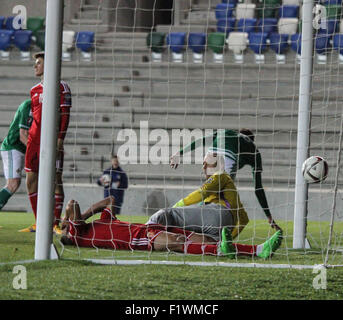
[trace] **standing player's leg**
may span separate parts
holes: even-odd
[[[21,173],[23,168],[24,160],[24,154],[16,150],[12,150],[8,151],[1,151],[2,158],[3,162],[3,168],[6,181],[6,186],[0,190],[0,211],[4,207],[13,194],[17,191],[21,183]]]

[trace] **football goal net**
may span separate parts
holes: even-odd
[[[73,1],[71,17],[63,23],[61,78],[69,84],[72,92],[71,118],[65,141],[64,172],[65,207],[71,198],[78,202],[82,212],[103,199],[109,193],[114,196],[116,216],[122,223],[125,235],[119,237],[111,225],[120,222],[102,210],[88,219],[86,229],[74,224],[69,226],[69,243],[56,234],[53,240],[62,258],[90,259],[104,263],[154,263],[305,268],[320,264],[327,266],[343,265],[342,255],[343,245],[341,148],[342,142],[342,73],[343,23],[340,3],[292,0],[226,1],[215,0],[141,1],[83,1]],[[222,239],[221,226],[211,222],[217,233],[210,245],[204,240],[191,240],[191,230],[208,235],[209,213],[212,209],[222,224],[230,214],[235,254],[230,258],[218,254],[217,242]],[[320,183],[308,184],[303,178],[301,165],[310,156],[322,156],[328,163],[328,177]],[[145,224],[160,211],[158,223],[164,222],[169,233],[162,235]],[[282,242],[274,241],[277,229],[272,227],[267,212],[282,230]],[[207,179],[204,171],[204,159],[207,166],[219,169]],[[244,128],[252,131],[254,138],[245,131],[239,133]],[[260,254],[271,249],[273,256]],[[180,239],[185,240],[182,249],[178,246]],[[175,170],[170,165],[171,156],[173,165],[178,164]],[[202,245],[196,249],[191,246],[197,243]],[[165,245],[169,250],[157,250]]]

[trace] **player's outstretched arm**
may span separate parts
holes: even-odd
[[[256,172],[254,173],[255,187],[255,194],[261,206],[264,211],[269,223],[271,227],[277,230],[281,230],[281,228],[277,225],[272,217],[269,207],[264,188],[263,189],[262,180],[262,176],[261,172]]]
[[[85,221],[89,218],[97,213],[102,212],[107,206],[113,213],[114,209],[115,200],[113,196],[110,196],[94,204],[85,211],[82,214],[82,219]]]

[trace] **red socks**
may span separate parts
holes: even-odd
[[[55,194],[55,204],[54,215],[55,219],[54,222],[54,226],[59,224],[63,207],[64,199],[64,194]]]
[[[28,194],[29,198],[33,212],[35,219],[36,222],[37,212],[37,203],[38,193],[36,192],[34,193]]]

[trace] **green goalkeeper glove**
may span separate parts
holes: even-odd
[[[174,208],[180,207],[184,207],[185,206],[184,201],[182,198],[181,200],[176,203],[173,207]]]

